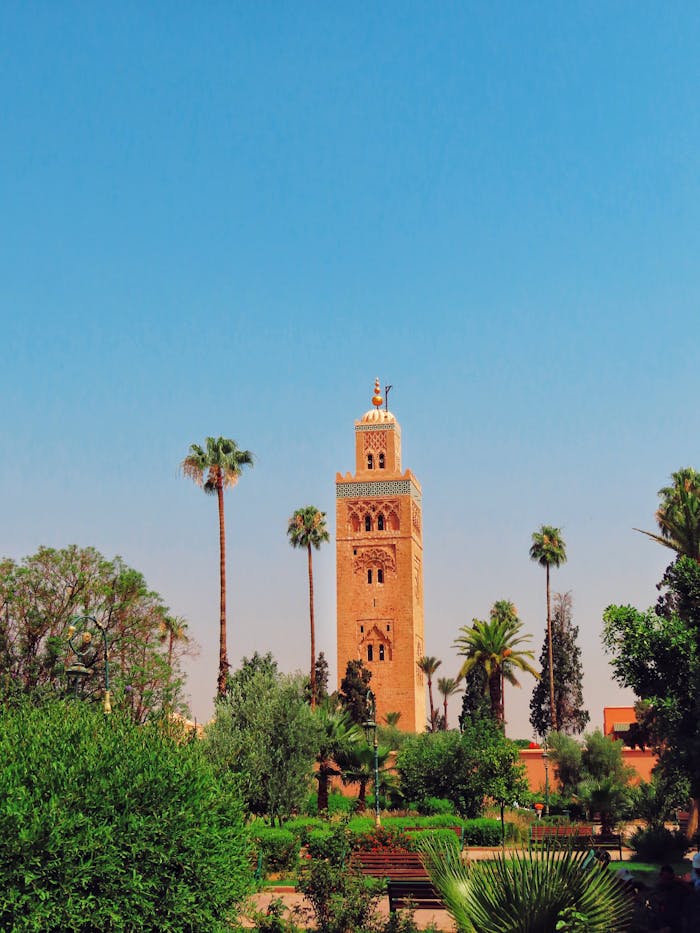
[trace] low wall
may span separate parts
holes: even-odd
[[[544,791],[545,785],[545,763],[541,748],[531,749],[527,748],[520,751],[520,761],[525,765],[526,775],[530,790],[534,792]],[[650,780],[652,770],[658,760],[656,755],[649,749],[640,750],[624,748],[622,753],[623,763],[633,768],[635,773],[633,783]],[[549,785],[551,790],[555,790],[557,786],[554,770],[554,763],[549,761]]]

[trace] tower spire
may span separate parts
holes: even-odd
[[[374,391],[374,395],[372,398],[372,403],[376,408],[380,408],[383,402],[380,389],[380,381],[378,376],[375,381]]]

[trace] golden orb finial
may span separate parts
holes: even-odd
[[[374,396],[372,397],[372,401],[373,405],[377,408],[381,407],[383,400],[380,391],[380,381],[378,376],[375,381],[374,392]]]

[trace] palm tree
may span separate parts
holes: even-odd
[[[326,703],[316,709],[315,713],[320,729],[319,749],[316,758],[318,766],[316,777],[318,784],[317,807],[319,813],[327,811],[329,794],[330,781],[332,777],[341,775],[342,771],[337,761],[351,748],[360,742],[363,737],[360,729],[352,720],[349,714],[342,710],[333,709]]]
[[[250,451],[240,449],[233,439],[206,437],[205,448],[195,444],[190,445],[189,453],[181,464],[182,473],[192,480],[208,494],[217,495],[219,520],[220,572],[220,619],[219,642],[219,666],[217,682],[217,692],[220,697],[225,695],[229,664],[227,654],[226,605],[225,536],[224,507],[224,490],[236,484],[245,466],[253,466],[253,455]]]
[[[390,711],[385,714],[384,719],[386,725],[394,728],[398,728],[398,723],[401,717],[401,711]]]
[[[654,515],[660,530],[660,535],[634,528],[655,541],[675,551],[679,554],[688,556],[700,563],[700,474],[688,466],[671,474],[672,485],[662,488],[658,494],[662,501]]]
[[[306,548],[308,558],[309,602],[311,649],[310,680],[311,706],[313,710],[316,705],[316,666],[315,643],[314,606],[312,547],[319,550],[322,543],[330,540],[325,523],[325,513],[320,511],[315,506],[307,506],[296,510],[289,520],[287,531],[290,544],[293,548]]]
[[[170,616],[165,615],[161,620],[159,624],[159,636],[161,642],[168,641],[168,648],[167,659],[168,667],[172,673],[172,663],[173,651],[175,642],[181,642],[185,644],[189,643],[189,638],[187,634],[187,625],[184,619],[180,617]]]
[[[546,569],[547,630],[547,635],[549,670],[550,706],[550,721],[554,732],[558,729],[555,700],[552,636],[550,586],[550,566],[558,567],[567,561],[566,550],[560,529],[550,526],[542,525],[539,531],[532,533],[532,542],[529,553],[532,560],[537,562]]]
[[[365,742],[358,743],[338,753],[335,760],[342,773],[341,780],[344,786],[357,783],[359,787],[357,800],[364,810],[366,802],[366,793],[367,787],[374,779],[374,747]],[[380,794],[382,785],[386,785],[386,778],[391,778],[392,772],[386,770],[385,766],[391,751],[388,746],[379,746],[377,758],[380,774]]]
[[[442,726],[443,730],[447,730],[447,712],[448,698],[455,695],[461,691],[461,677],[455,678],[438,678],[437,684],[439,693],[443,696],[443,713]]]
[[[423,656],[416,662],[418,667],[427,678],[430,710],[429,731],[433,732],[436,731],[436,712],[433,701],[432,686],[432,676],[441,664],[441,660],[431,656]]]
[[[486,676],[485,688],[490,698],[491,712],[498,724],[504,724],[503,681],[506,680],[514,686],[521,686],[513,671],[517,670],[524,671],[538,678],[538,674],[530,662],[535,660],[531,650],[521,650],[520,646],[531,639],[531,635],[521,635],[522,624],[512,603],[502,599],[493,605],[489,621],[474,619],[471,627],[465,626],[460,627],[461,635],[457,638],[454,645],[466,659],[459,672],[459,677],[465,677],[475,666],[481,666]]]

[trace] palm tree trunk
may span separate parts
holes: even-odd
[[[219,475],[217,485],[219,520],[220,566],[220,623],[219,666],[217,685],[217,692],[220,697],[225,695],[229,665],[227,657],[226,603],[225,537],[223,481]]]
[[[428,690],[429,694],[430,716],[430,731],[433,732],[435,731],[436,721],[434,704],[433,700],[432,685],[432,681],[431,676],[432,675],[428,674]]]
[[[329,785],[330,775],[324,762],[321,762],[317,776],[318,782],[317,811],[320,813],[328,810],[329,794]]]
[[[489,676],[488,684],[490,699],[491,711],[494,718],[500,725],[503,725],[504,719],[501,685],[501,671],[499,667]]]
[[[310,632],[311,655],[310,680],[311,708],[315,710],[316,704],[316,684],[315,653],[315,633],[314,610],[313,576],[312,561],[312,555],[311,544],[307,544],[308,560],[309,592]]]
[[[689,813],[688,824],[686,830],[686,835],[689,840],[697,833],[699,827],[700,803],[700,799],[694,796],[691,800],[691,805]]]
[[[448,697],[446,692],[444,697],[443,708],[443,730],[447,732],[447,711]]]
[[[558,726],[556,714],[554,681],[553,654],[551,614],[550,589],[550,574],[549,563],[546,566],[546,582],[547,616],[548,650],[549,676],[550,706],[550,721],[552,730],[557,732]]]

